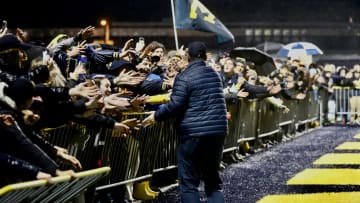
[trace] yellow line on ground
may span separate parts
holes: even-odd
[[[313,162],[313,164],[318,165],[326,164],[331,165],[355,165],[360,164],[360,153],[328,153],[330,154],[326,154],[321,157]]]
[[[338,150],[360,150],[360,142],[345,142],[339,145],[334,149]]]
[[[295,175],[294,177],[287,181],[287,185],[360,185],[360,169],[351,169],[347,168],[341,169],[325,169],[319,168],[317,169],[306,169],[303,171]]]
[[[273,195],[269,195],[264,197],[255,203],[358,203],[360,200],[360,192],[340,192],[336,193],[332,192],[333,193],[321,193],[299,194],[289,194]]]
[[[354,138],[356,139],[360,139],[360,133],[359,133],[355,135]]]

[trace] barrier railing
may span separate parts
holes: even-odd
[[[258,123],[257,130],[257,139],[258,139],[270,136],[276,134],[280,132],[280,126],[279,126],[281,115],[281,110],[278,109],[273,105],[269,103],[265,100],[261,100],[260,102],[259,100],[259,110],[258,115],[259,113],[257,125]]]
[[[55,129],[44,131],[46,139],[52,143],[69,149],[69,152],[80,160],[85,169],[89,169],[103,166],[107,166],[111,167],[112,171],[103,181],[97,183],[96,190],[102,190],[142,180],[151,178],[154,172],[177,168],[176,155],[177,140],[175,122],[172,120],[167,120],[163,122],[158,122],[154,125],[135,131],[125,137],[118,135],[114,135],[111,129],[100,128],[96,129],[90,128],[80,124],[74,124]],[[320,106],[321,100],[314,96],[313,92],[309,92],[306,98],[302,101],[296,100],[287,100],[283,98],[284,103],[291,111],[285,114],[281,109],[274,108],[270,103],[263,100],[254,100],[240,99],[236,104],[228,103],[228,110],[232,116],[229,122],[229,134],[226,138],[225,142],[224,153],[233,151],[239,149],[239,143],[251,141],[255,143],[260,140],[272,136],[276,136],[278,140],[282,141],[282,136],[287,133],[295,133],[296,127],[300,125],[305,125],[319,118],[320,114]],[[124,113],[122,119],[131,118],[143,119],[148,115],[142,112],[135,112],[133,113]],[[69,169],[68,165],[62,165],[63,169]]]
[[[110,167],[103,167],[95,169],[88,170],[76,173],[73,177],[69,175],[54,177],[49,180],[39,180],[29,181],[18,183],[8,185],[0,188],[0,202],[5,203],[25,202],[42,203],[48,202],[59,203],[67,202],[76,198],[83,192],[88,188],[93,185],[104,177],[110,173]]]
[[[319,89],[318,95],[319,101],[321,104],[319,111],[321,115],[320,118],[322,122],[320,123],[337,123],[344,124],[348,123],[353,125],[355,120],[359,117],[360,113],[360,89],[357,89],[349,87],[337,86],[333,86],[333,93],[329,93],[326,89]]]
[[[259,104],[257,100],[251,100],[243,99],[242,101],[241,99],[240,110],[240,118],[238,122],[239,122],[240,128],[241,130],[240,137],[237,137],[237,143],[239,143],[243,141],[254,140],[255,140],[257,132],[258,113],[259,109]],[[230,134],[229,135],[228,137],[235,136]]]
[[[357,99],[360,95],[360,89],[356,89],[348,87],[343,87],[338,86],[334,87],[334,97],[333,97],[335,104],[335,121],[346,123],[345,122],[355,121],[354,120],[355,115],[359,114],[360,110],[360,109],[357,109],[358,103]]]

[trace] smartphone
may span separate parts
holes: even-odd
[[[68,63],[69,72],[73,72],[75,69],[77,64],[77,60],[75,59],[70,59]]]
[[[145,45],[145,41],[144,37],[139,37],[137,44],[136,42],[135,50],[138,52],[142,51]]]
[[[8,21],[4,20],[2,22],[2,28],[1,29],[3,30],[7,28],[7,22]]]

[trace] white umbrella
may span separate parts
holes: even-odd
[[[323,52],[319,47],[314,44],[310,42],[294,42],[285,45],[278,51],[276,55],[278,56],[289,57],[297,57],[313,55],[321,55],[324,53]]]

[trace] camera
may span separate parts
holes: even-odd
[[[151,63],[156,63],[160,61],[160,57],[158,56],[151,56],[150,59]]]

